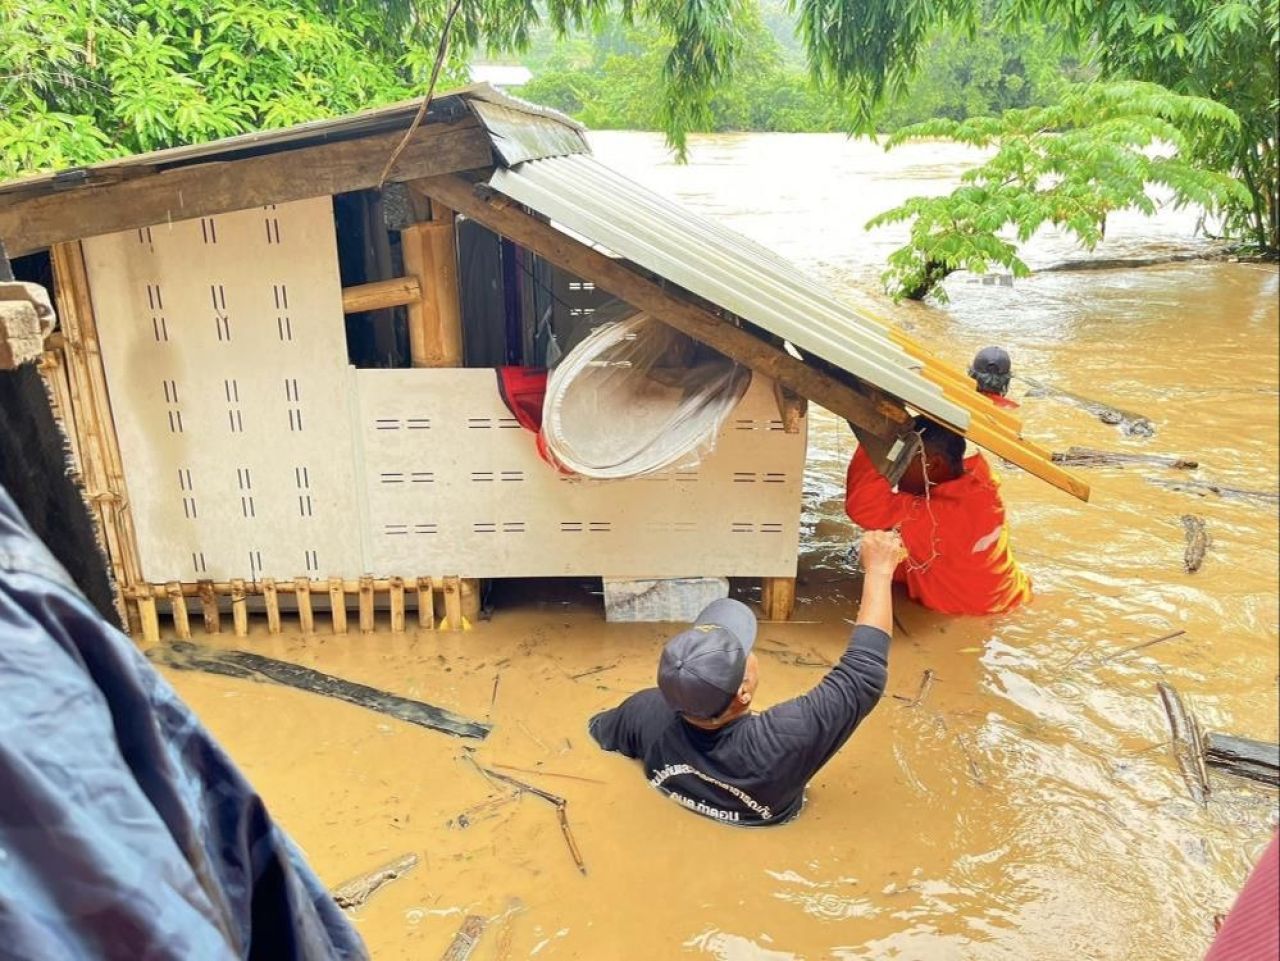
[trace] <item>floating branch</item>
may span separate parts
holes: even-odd
[[[1137,465],[1157,466],[1181,470],[1191,470],[1199,468],[1199,461],[1175,456],[1119,452],[1073,446],[1064,452],[1053,452],[1052,461],[1066,466],[1087,467],[1095,467]]]
[[[1198,726],[1189,714],[1178,692],[1169,683],[1159,682],[1157,688],[1169,720],[1173,741],[1172,745],[1174,756],[1192,798],[1200,805],[1206,805],[1210,790],[1205,771],[1202,746],[1197,736]]]
[[[1188,632],[1181,629],[1153,639],[1136,644],[1113,653],[1101,659],[1098,663],[1106,663],[1131,653],[1183,636]]]
[[[1209,733],[1205,740],[1205,757],[1209,764],[1234,775],[1254,780],[1280,788],[1280,745],[1214,733]]]
[[[557,810],[557,818],[568,849],[579,871],[585,876],[587,872],[584,860],[571,830],[567,816],[567,799],[551,793],[493,769],[481,767],[482,771],[489,776],[508,784],[522,791],[538,797],[555,806]]]
[[[1163,478],[1148,477],[1146,482],[1172,490],[1204,496],[1214,494],[1229,499],[1252,500],[1270,506],[1280,505],[1280,491],[1270,491],[1239,488],[1207,482],[1187,479],[1174,481]]]

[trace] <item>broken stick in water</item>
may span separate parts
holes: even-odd
[[[1272,506],[1280,504],[1280,492],[1273,491],[1238,488],[1204,481],[1190,480],[1173,480],[1165,478],[1146,477],[1147,482],[1167,489],[1204,496],[1215,494],[1224,498],[1250,500]]]
[[[567,816],[567,799],[544,790],[490,768],[480,768],[487,774],[520,790],[538,797],[556,806],[558,821],[570,853],[579,871],[585,876],[587,872],[586,866],[571,830]]]
[[[405,875],[419,863],[419,856],[415,853],[408,853],[371,871],[343,883],[332,891],[332,897],[340,908],[349,909],[358,907],[366,902],[375,892],[388,883]]]
[[[439,961],[468,961],[488,923],[486,918],[476,915],[467,915],[449,946],[441,957]]]
[[[492,767],[503,770],[539,776],[543,776],[574,780],[588,783],[601,784],[608,783],[603,780],[579,775],[523,768],[494,762]]]
[[[1102,658],[1098,663],[1106,663],[1123,656],[1182,636],[1186,634],[1186,630],[1180,629],[1153,639],[1136,644]]]
[[[934,683],[935,673],[932,669],[927,669],[922,672],[917,693],[914,698],[909,698],[899,695],[892,695],[897,699],[903,701],[905,707],[917,707],[926,699]]]
[[[1184,556],[1184,568],[1187,573],[1193,573],[1199,570],[1203,562],[1205,554],[1211,543],[1211,539],[1206,529],[1204,519],[1198,515],[1184,514],[1181,519],[1186,535],[1186,546]]]
[[[1168,717],[1173,738],[1173,751],[1175,759],[1191,796],[1195,802],[1205,806],[1210,792],[1203,757],[1203,748],[1197,737],[1198,725],[1191,718],[1178,691],[1166,682],[1157,682],[1157,689]]]

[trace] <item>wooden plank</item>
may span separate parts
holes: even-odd
[[[144,644],[149,646],[159,643],[160,637],[159,622],[155,598],[151,596],[137,598],[137,604],[142,637]]]
[[[408,276],[343,288],[342,292],[343,310],[345,314],[359,313],[405,305],[418,301],[422,295],[419,279],[415,276]]]
[[[387,158],[403,136],[403,130],[390,133],[232,160],[215,160],[132,177],[118,182],[47,194],[0,207],[0,230],[12,257],[36,251],[57,243],[129,229],[377,186]],[[390,182],[492,166],[491,141],[473,119],[451,124],[430,124],[420,127],[390,173]]]
[[[374,590],[374,578],[370,575],[360,577],[358,596],[358,608],[359,626],[362,633],[371,633],[375,630]]]
[[[308,635],[314,633],[314,620],[311,596],[312,587],[309,578],[300,577],[295,580],[294,590],[299,620],[299,630],[304,634]]]
[[[262,590],[268,626],[268,633],[273,635],[281,633],[281,622],[277,586],[274,578],[264,578],[262,585]]]
[[[964,434],[976,443],[1081,500],[1088,502],[1090,494],[1089,485],[1044,457],[1038,455],[1016,441],[986,425],[973,422]]]
[[[346,597],[342,578],[331,578],[329,582],[329,595],[331,608],[332,628],[334,634],[346,634],[347,627]]]
[[[444,599],[445,613],[445,624],[449,630],[455,631],[463,629],[464,623],[462,608],[461,586],[460,578],[453,576],[442,578],[441,587]]]
[[[419,628],[426,630],[434,630],[435,626],[434,607],[434,591],[432,579],[428,577],[418,577],[417,582]]]
[[[191,639],[191,633],[189,615],[185,597],[178,582],[169,582],[166,586],[166,593],[169,599],[171,614],[174,625],[175,636],[181,640]]]
[[[205,633],[210,634],[221,634],[221,618],[217,598],[212,581],[205,580],[198,582],[198,594],[201,604]]]
[[[446,176],[418,180],[414,186],[457,211],[524,246],[555,265],[586,280],[762,374],[874,434],[892,441],[912,420],[902,405],[881,393],[869,398],[830,374],[808,366],[782,349],[727,321],[682,293],[666,289],[628,266],[564,234],[506,201],[479,198],[472,184],[458,177]]]
[[[762,579],[762,610],[767,621],[789,621],[794,612],[796,588],[796,579],[792,577],[767,577]]]
[[[395,633],[403,633],[405,629],[405,589],[403,577],[390,577],[389,598],[390,622],[391,631]]]
[[[401,231],[402,250],[406,272],[417,277],[421,284],[421,299],[408,307],[408,324],[413,367],[456,367],[462,364],[462,327],[457,285],[457,266],[453,221],[449,220],[414,224]],[[433,213],[443,209],[433,207]]]
[[[247,597],[245,581],[241,579],[232,579],[231,584],[231,601],[233,625],[233,631],[236,637],[245,637],[248,633],[248,620]]]

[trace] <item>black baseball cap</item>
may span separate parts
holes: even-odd
[[[1001,375],[1008,375],[1011,371],[1011,359],[1009,353],[1004,349],[998,346],[987,346],[978,351],[973,360],[970,370],[971,376],[981,373],[987,373]]]
[[[755,640],[757,629],[756,617],[748,607],[737,600],[723,598],[712,602],[700,613],[692,626],[669,640],[661,655],[657,678],[658,686],[668,704],[674,709],[690,717],[704,719],[717,717],[728,708],[742,683],[747,659]]]

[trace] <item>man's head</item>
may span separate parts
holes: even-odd
[[[664,648],[658,668],[658,685],[667,703],[695,725],[711,729],[718,728],[747,712],[758,683],[756,657],[751,651],[757,628],[755,614],[741,602],[726,598],[714,601],[703,610],[690,628],[673,637]]]
[[[997,346],[987,346],[978,351],[973,360],[968,373],[976,381],[978,391],[1002,396],[1006,395],[1011,381],[1011,358],[1007,351]]]
[[[928,486],[941,484],[961,476],[964,471],[965,440],[962,436],[923,417],[917,417],[914,428],[921,437],[922,445],[920,453],[909,461],[908,466],[897,482],[899,490],[919,496],[924,494]]]

